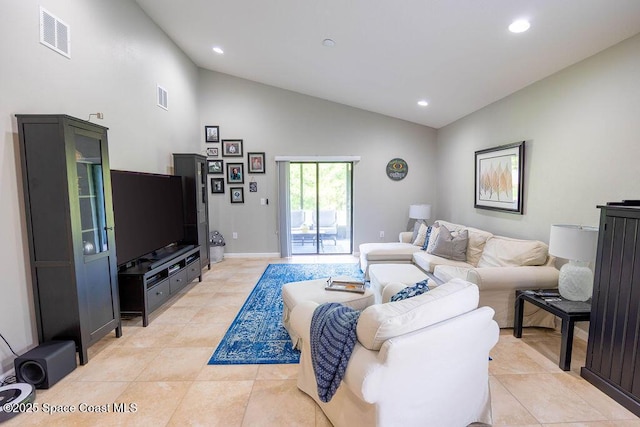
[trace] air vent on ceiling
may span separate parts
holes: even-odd
[[[157,88],[157,105],[162,108],[166,110],[168,110],[168,93],[165,89],[158,85]]]
[[[40,42],[44,45],[61,54],[69,58],[70,58],[70,27],[58,18],[40,6]]]

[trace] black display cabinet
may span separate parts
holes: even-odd
[[[107,128],[65,115],[16,115],[20,142],[25,208],[37,329],[40,343],[55,340],[75,340],[81,365],[88,362],[87,348],[115,329],[116,337],[121,336],[117,272],[107,135]]]
[[[640,337],[640,201],[629,201],[599,206],[601,213],[594,281],[594,285],[587,351],[586,363],[581,372],[581,376],[638,416],[640,416],[640,353],[639,349]]]
[[[207,265],[209,270],[211,268],[210,255],[209,230],[208,205],[207,182],[206,184],[207,168],[206,157],[198,154],[191,154],[173,153],[174,167],[174,174],[183,177],[184,216],[185,228],[184,243],[200,246],[200,262],[202,266]]]

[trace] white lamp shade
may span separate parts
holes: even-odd
[[[597,247],[598,228],[585,226],[573,225],[552,225],[550,234],[549,245],[549,253],[554,256],[570,260],[579,261],[590,262],[595,260]]]
[[[426,220],[430,218],[431,212],[431,206],[427,204],[418,204],[414,205],[410,205],[409,212],[409,217],[413,219]]]

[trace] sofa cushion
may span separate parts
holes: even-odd
[[[455,279],[419,296],[399,301],[370,306],[362,312],[357,325],[357,336],[360,343],[369,350],[379,350],[384,342],[391,338],[407,334],[473,310],[477,308],[479,299],[479,292],[477,286],[463,280]]]
[[[506,267],[529,266],[536,266],[543,265],[547,262],[548,254],[548,246],[544,243],[539,241],[514,239],[500,236],[495,236],[487,241],[481,258],[478,264],[478,268],[489,267]]]
[[[393,242],[388,242],[384,243],[364,243],[359,246],[360,254],[365,254],[368,261],[398,261],[410,261],[413,253],[420,251],[420,247],[415,246],[411,243]]]
[[[447,282],[451,280],[456,279],[468,280],[467,276],[469,271],[473,269],[470,267],[447,265],[440,265],[435,267],[434,272],[434,276],[438,279],[444,282]]]
[[[473,265],[463,261],[452,260],[428,253],[424,251],[418,251],[413,253],[412,259],[413,263],[419,267],[424,271],[433,273],[436,266],[439,265],[451,265],[463,267],[473,267]]]
[[[418,232],[415,239],[414,238],[413,244],[422,248],[427,240],[429,235],[430,235],[431,227],[427,226],[427,225],[423,223],[421,224],[420,224]]]
[[[468,230],[462,230],[458,232],[452,232],[441,224],[440,231],[433,247],[431,254],[458,261],[466,261],[466,254],[468,239]]]
[[[486,231],[477,229],[472,227],[466,227],[462,225],[456,224],[441,220],[438,220],[437,223],[445,226],[452,231],[459,231],[465,229],[468,231],[469,237],[466,254],[466,261],[474,266],[477,266],[483,252],[486,241],[494,235]]]

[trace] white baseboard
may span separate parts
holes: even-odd
[[[225,253],[223,258],[280,258],[280,253]]]

